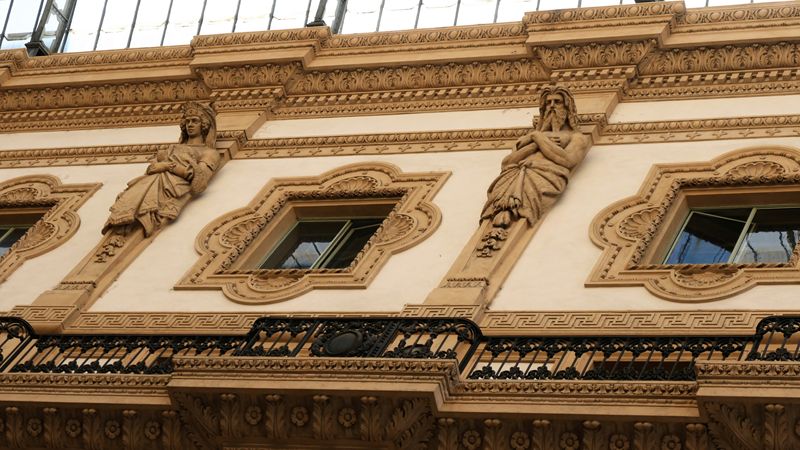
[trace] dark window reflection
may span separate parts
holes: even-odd
[[[303,220],[299,221],[270,254],[258,268],[264,269],[305,269],[328,268],[346,268],[351,264],[380,226],[384,217],[359,219]]]
[[[718,209],[702,211],[693,211],[678,238],[666,262],[668,264],[694,264],[727,263],[743,231],[752,208],[740,208],[738,209]]]
[[[748,263],[781,263],[789,261],[800,237],[800,208],[781,208],[779,209],[760,209],[756,211],[741,248],[737,255],[735,262]]]

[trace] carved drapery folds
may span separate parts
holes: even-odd
[[[431,234],[439,225],[441,219],[440,210],[430,202],[449,174],[436,172],[405,174],[393,165],[381,163],[351,164],[316,177],[275,179],[264,188],[247,207],[230,213],[209,224],[197,238],[196,247],[201,255],[200,259],[175,288],[191,289],[206,288],[221,289],[228,298],[241,303],[261,304],[284,300],[316,288],[364,288],[371,281],[391,254],[413,246]],[[394,206],[380,227],[347,269],[254,269],[244,261],[259,258],[252,253],[265,241],[285,232],[286,219],[297,205],[311,205],[322,208],[341,207],[356,208],[365,201],[386,203]]]
[[[151,235],[170,221],[176,219],[183,207],[193,195],[198,194],[205,190],[211,177],[218,167],[220,158],[215,148],[216,134],[215,114],[212,107],[190,102],[183,106],[180,143],[158,151],[155,161],[148,166],[146,174],[129,182],[127,189],[120,194],[110,209],[111,214],[104,228],[104,233],[111,231],[115,234],[125,235],[135,228],[141,227],[146,237]]]
[[[488,197],[480,219],[491,221],[491,228],[485,233],[477,250],[480,256],[490,257],[501,248],[508,235],[508,229],[512,223],[522,219],[531,227],[550,209],[566,187],[571,171],[583,160],[590,143],[589,138],[580,132],[575,102],[570,92],[562,88],[546,89],[542,91],[540,99],[540,113],[536,130],[518,139],[511,154],[502,159],[501,172],[488,189]]]
[[[0,281],[4,280],[25,261],[55,248],[63,243],[77,231],[80,221],[77,210],[101,185],[97,183],[87,184],[62,184],[57,177],[46,175],[35,175],[16,178],[0,183],[0,209],[22,213],[34,210],[43,212],[43,216],[35,222],[25,235],[15,243],[7,253],[0,258]]]
[[[733,295],[761,283],[800,283],[800,260],[797,247],[787,263],[719,264],[662,264],[666,246],[674,236],[676,224],[680,224],[690,208],[699,206],[755,204],[797,203],[800,198],[800,150],[788,147],[768,147],[736,151],[721,156],[708,163],[655,165],[637,195],[612,204],[595,217],[590,228],[592,242],[605,250],[585,285],[590,286],[618,286],[643,285],[652,293],[666,299],[683,302],[715,300]]]

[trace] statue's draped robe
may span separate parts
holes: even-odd
[[[521,161],[504,166],[500,174],[489,187],[488,198],[481,215],[482,219],[493,219],[504,211],[508,212],[511,222],[523,217],[531,225],[536,222],[547,209],[551,206],[566,187],[572,167],[565,167],[547,158],[538,148],[537,144],[532,142],[514,151],[520,152],[529,151],[534,153]]]
[[[218,163],[218,156],[214,150],[202,145],[175,144],[167,150],[158,153],[156,160],[160,162],[170,162],[190,168],[192,176],[190,181],[169,171],[144,175],[130,181],[127,188],[118,197],[111,209],[111,214],[104,227],[103,232],[114,226],[123,226],[138,222],[143,227],[145,236],[149,236],[166,221],[176,219],[180,212],[191,196],[204,190]]]

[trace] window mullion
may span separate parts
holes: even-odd
[[[14,227],[9,227],[6,231],[2,233],[2,236],[0,236],[0,245],[2,245],[6,238],[11,234],[14,229]]]
[[[348,235],[352,228],[352,220],[347,220],[340,230],[333,239],[327,249],[315,262],[310,269],[315,269],[324,268],[327,263],[332,259],[339,250],[345,241],[344,237]]]
[[[674,251],[680,239],[681,235],[684,231],[691,218],[695,213],[695,211],[690,210],[689,213],[680,228],[677,235],[675,236],[671,245],[668,251],[664,256],[662,260],[662,264],[667,264],[667,262]]]
[[[729,258],[728,263],[734,263],[738,256],[740,250],[752,224],[757,208],[753,207],[740,235],[733,249]]]

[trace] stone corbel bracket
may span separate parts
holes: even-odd
[[[788,263],[677,265],[661,264],[668,246],[689,208],[705,205],[712,197],[719,204],[733,204],[725,201],[736,196],[747,195],[750,202],[770,204],[777,194],[792,199],[800,196],[800,152],[797,148],[775,146],[745,149],[724,154],[707,163],[656,165],[647,176],[638,194],[610,205],[595,217],[589,231],[592,241],[604,251],[586,283],[586,287],[643,285],[653,294],[666,299],[681,302],[709,301],[729,297],[759,284],[800,283],[800,248],[795,248]]]
[[[431,201],[446,180],[448,173],[403,173],[395,166],[383,163],[369,163],[344,166],[317,177],[274,179],[261,191],[247,207],[232,212],[214,221],[203,229],[196,240],[196,249],[201,255],[199,260],[176,286],[176,289],[221,289],[226,296],[237,303],[264,304],[290,299],[312,289],[323,288],[349,289],[366,287],[391,254],[404,250],[420,242],[437,228],[441,220],[441,212]],[[296,206],[313,204],[320,207],[345,206],[358,199],[376,201],[395,205],[387,218],[348,268],[339,269],[287,270],[266,270],[249,268],[244,260],[259,259],[248,246],[255,246],[272,235],[282,234],[283,220]]]

